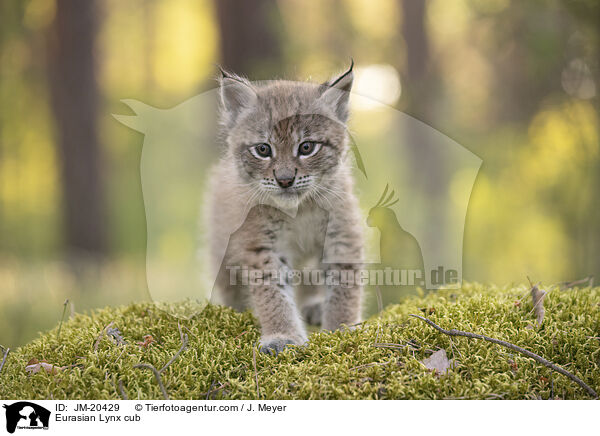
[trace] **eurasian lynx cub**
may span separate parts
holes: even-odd
[[[260,321],[262,329],[261,345],[264,352],[277,353],[289,344],[301,345],[307,341],[307,334],[301,318],[329,330],[335,330],[343,324],[350,326],[360,321],[362,288],[358,285],[335,282],[320,286],[295,283],[295,292],[286,272],[310,266],[320,269],[325,277],[332,272],[343,274],[353,273],[361,266],[363,245],[361,220],[348,161],[348,136],[345,124],[348,118],[348,99],[354,75],[351,67],[344,74],[322,85],[283,81],[252,83],[240,77],[223,72],[221,82],[222,121],[226,140],[226,151],[211,175],[209,223],[211,234],[212,265],[218,272],[216,286],[221,302],[240,310],[250,306]],[[243,271],[259,270],[261,280],[243,284]],[[230,236],[230,223],[244,223]]]

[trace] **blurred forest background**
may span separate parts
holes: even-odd
[[[255,80],[278,77],[321,80],[346,67],[351,56],[356,60],[357,73],[377,84],[374,96],[444,133],[484,160],[473,191],[465,226],[463,276],[466,280],[504,284],[525,281],[527,275],[546,284],[600,274],[600,179],[598,86],[600,50],[600,2],[593,0],[518,1],[514,0],[239,0],[0,0],[0,345],[17,346],[59,321],[65,299],[69,299],[66,312],[148,298],[145,276],[146,232],[139,166],[143,137],[115,121],[110,114],[126,112],[119,99],[134,98],[164,109],[215,86],[215,62]]]

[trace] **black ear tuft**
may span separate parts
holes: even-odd
[[[350,57],[351,63],[348,69],[342,74],[327,81],[322,84],[323,87],[335,87],[340,88],[340,84],[349,78],[350,78],[350,87],[351,87],[353,75],[354,62],[353,58]]]
[[[332,80],[334,81],[328,86],[335,87],[339,89],[343,89],[347,91],[350,91],[352,85],[354,61],[351,57],[351,64],[347,71],[338,77]],[[343,88],[348,87],[348,90]]]
[[[344,73],[332,79],[321,86],[322,92],[321,98],[328,104],[332,106],[340,121],[346,122],[348,117],[348,108],[349,94],[351,90],[353,81],[353,72],[354,62],[351,57],[351,65]]]
[[[219,70],[221,74],[221,78],[225,78],[229,76],[228,75],[224,69],[219,65],[218,64],[216,65]]]

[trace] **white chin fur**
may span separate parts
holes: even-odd
[[[267,203],[277,208],[284,210],[296,209],[304,196],[300,193],[290,193],[272,192],[269,196],[266,202]]]

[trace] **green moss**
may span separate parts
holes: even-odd
[[[480,333],[511,342],[541,355],[572,372],[600,392],[600,287],[550,291],[545,301],[546,315],[542,328],[536,326],[528,296],[516,304],[527,292],[526,287],[498,288],[472,284],[455,291],[440,291],[424,297],[412,297],[402,304],[389,307],[378,317],[372,318],[353,331],[312,334],[307,347],[296,347],[274,357],[255,352],[260,399],[393,399],[490,398],[518,399],[537,398],[589,398],[585,391],[571,381],[532,360],[496,345],[473,339],[447,337],[407,314],[423,314],[441,326]],[[178,323],[189,337],[189,347],[161,375],[170,399],[226,398],[231,399],[256,399],[257,395],[253,357],[259,337],[257,322],[250,313],[237,313],[227,308],[210,305],[189,319],[179,320],[150,302],[95,311],[89,315],[78,315],[63,324],[59,340],[56,328],[10,354],[0,377],[0,397],[36,399],[121,399],[117,386],[120,380],[129,399],[162,399],[161,391],[151,371],[133,368],[136,363],[149,363],[160,369],[181,347]],[[449,357],[458,360],[458,367],[441,376],[427,370],[419,361],[443,347]],[[32,357],[62,366],[74,365],[54,375],[41,372],[29,376],[24,367]],[[128,345],[120,346],[103,336],[95,352],[94,345],[102,329],[111,322],[120,329]],[[380,343],[411,344],[397,349],[374,347],[376,340]],[[157,341],[146,348],[136,345],[151,334]],[[194,311],[188,301],[185,312]]]

